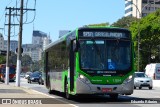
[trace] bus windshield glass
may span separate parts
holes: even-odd
[[[131,66],[131,44],[129,40],[121,40],[117,39],[109,40],[101,40],[95,39],[93,40],[81,40],[79,41],[80,45],[80,50],[79,48],[80,54],[80,65],[81,69],[85,71],[89,71],[91,70],[95,72],[98,71],[112,71],[109,73],[116,73],[116,71],[120,71],[129,70]]]

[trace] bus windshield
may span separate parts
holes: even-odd
[[[81,69],[85,71],[88,70],[95,70],[95,73],[97,70],[106,71],[122,71],[130,69],[131,65],[131,44],[129,40],[122,40],[114,39],[112,40],[80,40],[80,50],[79,48],[80,54],[80,65]]]

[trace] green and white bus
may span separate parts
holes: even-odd
[[[133,71],[134,58],[133,49],[130,31],[126,29],[113,27],[91,27],[82,27],[75,30],[65,35],[55,42],[50,44],[45,48],[43,56],[44,58],[44,83],[49,90],[49,92],[56,90],[65,93],[65,97],[69,99],[72,95],[87,94],[96,94],[94,95],[102,94],[106,95],[107,93],[112,98],[117,98],[119,94],[131,95],[133,92],[133,77],[134,69]]]

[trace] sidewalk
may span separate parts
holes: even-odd
[[[54,98],[52,98],[46,95],[41,94],[38,92],[31,89],[20,87],[13,86],[4,84],[5,83],[0,82],[0,107],[53,107],[53,103],[55,107],[73,107],[74,105],[63,102]],[[49,101],[50,101],[50,103],[46,103]]]

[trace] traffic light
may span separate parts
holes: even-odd
[[[6,56],[7,52],[8,51],[2,50],[0,50],[0,55],[2,55]]]

